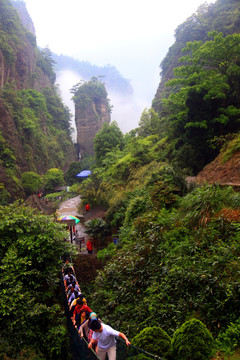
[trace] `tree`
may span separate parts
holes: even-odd
[[[158,134],[161,132],[163,132],[163,128],[161,128],[161,122],[158,113],[156,112],[151,108],[149,109],[144,109],[143,113],[141,115],[140,122],[139,120],[138,135],[146,137],[152,135]]]
[[[97,242],[98,242],[98,239],[102,239],[106,232],[106,226],[105,221],[99,218],[94,218],[96,219],[88,220],[85,224],[85,232],[90,236]]]
[[[68,185],[73,185],[73,184],[78,182],[77,179],[76,175],[82,171],[80,170],[84,170],[83,169],[80,162],[78,161],[79,162],[75,161],[77,162],[72,162],[69,167],[65,175],[65,178]]]
[[[47,171],[44,177],[44,179],[45,189],[48,191],[53,191],[56,186],[60,186],[64,184],[65,183],[64,178],[64,174],[62,170],[56,168],[52,168]]]
[[[107,153],[114,149],[118,148],[122,149],[124,145],[124,139],[123,134],[115,121],[114,120],[111,124],[105,123],[103,125],[102,129],[95,135],[94,142],[94,149],[96,161],[97,163],[101,163],[101,162]]]
[[[38,191],[42,185],[42,180],[40,175],[32,171],[28,172],[24,172],[21,177],[21,181],[25,191],[27,195],[33,194],[34,193]]]
[[[211,149],[208,142],[215,136],[225,135],[233,132],[237,132],[239,128],[240,106],[240,34],[235,34],[223,37],[222,33],[213,32],[209,34],[214,39],[204,42],[198,41],[190,42],[182,51],[188,54],[180,59],[183,65],[174,69],[175,79],[169,81],[166,85],[172,88],[172,92],[167,99],[163,100],[163,111],[168,110],[167,123],[168,121],[168,134],[173,146],[174,151],[178,153],[173,156],[178,159],[178,163],[182,166],[185,161],[189,161],[189,152],[194,160],[199,162],[200,166],[194,170],[196,172],[215,157],[217,152]],[[189,147],[188,151],[181,151],[188,145]],[[189,165],[194,166],[193,162]]]

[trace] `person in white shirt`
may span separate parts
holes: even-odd
[[[97,319],[93,319],[95,320],[92,320],[89,326],[93,331],[92,339],[91,340],[88,345],[88,348],[92,348],[93,345],[97,342],[98,342],[98,349],[97,353],[99,357],[101,360],[105,360],[106,356],[107,353],[108,355],[108,359],[111,360],[116,360],[116,341],[115,337],[119,337],[123,339],[126,343],[127,347],[130,343],[126,336],[122,333],[115,330],[108,325],[102,323]]]

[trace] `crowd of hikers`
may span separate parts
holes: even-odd
[[[109,360],[116,360],[116,337],[120,337],[125,341],[127,346],[131,344],[130,343],[125,334],[115,330],[108,325],[104,324],[94,311],[88,306],[86,298],[82,293],[79,285],[77,281],[73,267],[66,261],[62,271],[63,275],[63,280],[70,313],[71,319],[81,338],[84,337],[88,344],[88,348],[93,349],[101,360],[105,360],[107,354]]]

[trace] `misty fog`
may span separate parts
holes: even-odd
[[[110,101],[110,105],[113,105],[111,116],[111,121],[116,121],[119,127],[123,133],[126,133],[133,129],[137,127],[142,112],[144,108],[149,107],[149,103],[145,99],[141,98],[141,93],[137,94],[129,95],[125,96],[119,93],[109,91],[106,87]],[[59,86],[60,94],[64,103],[70,110],[72,117],[71,125],[74,130],[72,137],[74,142],[76,142],[76,137],[75,114],[74,103],[72,100],[73,95],[70,90],[75,85],[81,81],[86,79],[81,78],[78,73],[73,71],[69,69],[70,70],[64,70],[56,73],[57,78],[55,83]]]

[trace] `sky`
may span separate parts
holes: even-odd
[[[88,0],[24,0],[35,27],[38,46],[43,48],[48,47],[53,53],[67,55],[82,61],[88,61],[95,65],[102,66],[110,64],[116,67],[123,77],[129,79],[134,90],[134,97],[127,102],[123,99],[119,99],[116,94],[108,94],[113,105],[112,120],[117,120],[121,129],[126,132],[136,127],[143,109],[150,107],[160,81],[160,64],[167,53],[168,49],[174,42],[174,30],[198,9],[205,0]],[[71,87],[76,84],[74,75],[69,68],[69,74],[60,74],[57,80],[68,103],[69,101],[68,93]],[[205,2],[210,3],[215,2],[208,0]]]

